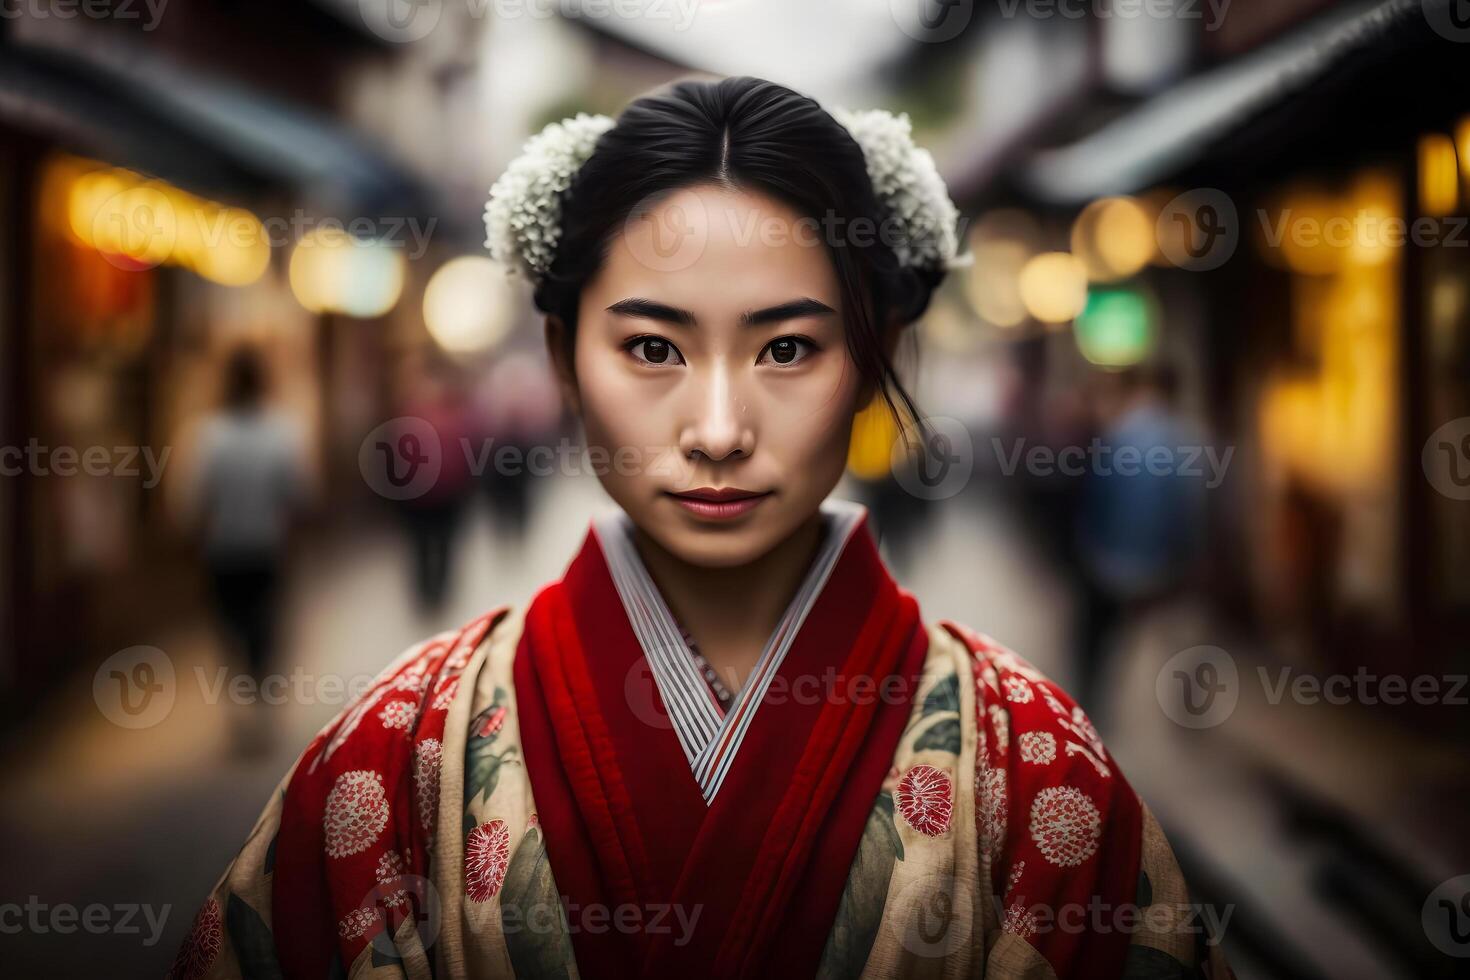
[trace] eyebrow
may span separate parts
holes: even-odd
[[[740,325],[748,327],[800,318],[835,314],[836,310],[824,303],[809,297],[804,297],[762,309],[744,312],[740,316]],[[687,327],[697,326],[697,320],[692,312],[636,296],[618,301],[607,307],[607,311],[616,315],[650,319]]]

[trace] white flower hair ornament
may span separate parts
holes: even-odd
[[[549,270],[561,235],[561,202],[579,169],[591,155],[600,136],[616,124],[608,115],[582,113],[545,126],[542,131],[528,140],[517,157],[491,187],[484,214],[487,236],[485,244],[494,259],[533,282]]]
[[[898,225],[894,248],[901,266],[936,266],[945,271],[973,264],[973,253],[958,254],[958,211],[929,151],[914,144],[911,133],[911,122],[907,113],[894,114],[883,108],[855,111],[831,106],[828,111],[853,137],[863,151],[868,174],[880,204]]]
[[[484,213],[487,250],[511,272],[535,283],[550,270],[561,234],[562,201],[579,169],[591,155],[600,136],[617,123],[608,115],[582,113],[550,124],[528,141],[491,188]],[[854,137],[864,154],[867,171],[880,205],[897,224],[896,235],[882,237],[892,242],[901,266],[936,266],[946,271],[972,264],[973,254],[958,255],[957,211],[929,152],[913,144],[908,113],[896,115],[881,109],[858,111],[834,108],[828,112]]]

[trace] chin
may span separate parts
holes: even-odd
[[[634,521],[666,551],[681,561],[698,567],[717,568],[739,567],[760,559],[788,537],[797,523],[779,507],[766,510],[770,505],[789,503],[778,495],[744,518],[728,522],[711,522],[692,517],[667,497],[640,512],[628,511]]]
[[[719,526],[699,525],[689,520],[686,526],[673,528],[663,527],[656,532],[649,532],[662,547],[680,560],[692,565],[711,568],[738,567],[754,561],[768,552],[780,539],[774,538],[768,523],[758,526]]]

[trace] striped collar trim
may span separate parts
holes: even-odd
[[[853,532],[867,511],[864,506],[854,502],[830,499],[822,503],[823,537],[818,553],[761,654],[745,685],[737,692],[729,711],[723,714],[675,620],[635,547],[632,520],[620,510],[595,518],[593,526],[619,596],[669,714],[674,729],[707,804],[713,800],[764,697]]]

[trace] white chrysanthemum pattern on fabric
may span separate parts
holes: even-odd
[[[446,683],[444,683],[434,697],[431,707],[432,710],[447,710],[451,703],[458,689],[459,677],[451,677]]]
[[[437,739],[429,738],[416,745],[414,759],[414,777],[417,811],[421,825],[426,829],[432,829],[438,808],[442,754],[442,743]]]
[[[1012,703],[1029,703],[1034,700],[1034,692],[1030,684],[1021,676],[1009,675],[1004,678],[1005,695],[1006,700]]]
[[[992,862],[998,857],[1005,841],[1008,810],[1007,772],[1003,768],[985,769],[979,785],[979,797],[977,810],[979,817],[979,833],[982,855]]]
[[[1015,935],[1021,938],[1028,938],[1038,932],[1038,921],[1034,912],[1019,903],[1015,903],[1007,908],[1002,927],[1004,931]]]
[[[1030,834],[1042,856],[1055,865],[1069,867],[1078,865],[1092,856],[1096,851],[1101,834],[1101,819],[1097,807],[1085,793],[1070,785],[1044,788],[1037,795],[1032,805],[1030,819]]]
[[[386,851],[380,858],[375,871],[376,880],[380,886],[391,886],[400,882],[407,867],[406,854],[396,851]],[[408,897],[405,889],[400,887],[388,893],[381,901],[386,907],[396,907],[405,903]]]
[[[359,907],[349,912],[339,923],[339,936],[344,939],[357,939],[364,935],[369,928],[378,920],[379,914],[377,908],[363,908]]]
[[[323,815],[326,852],[330,857],[340,858],[361,852],[371,846],[386,827],[389,819],[389,801],[380,774],[371,770],[351,770],[341,774],[334,783],[325,803]]]
[[[387,702],[377,715],[385,728],[406,730],[411,727],[416,716],[415,703],[400,699]]]
[[[993,730],[995,734],[995,747],[997,752],[1003,754],[1008,751],[1009,743],[1009,715],[998,705],[992,704],[988,706],[987,712]]]
[[[1018,739],[1019,754],[1022,761],[1040,765],[1048,765],[1055,760],[1057,751],[1056,738],[1048,731],[1028,731],[1020,735]]]

